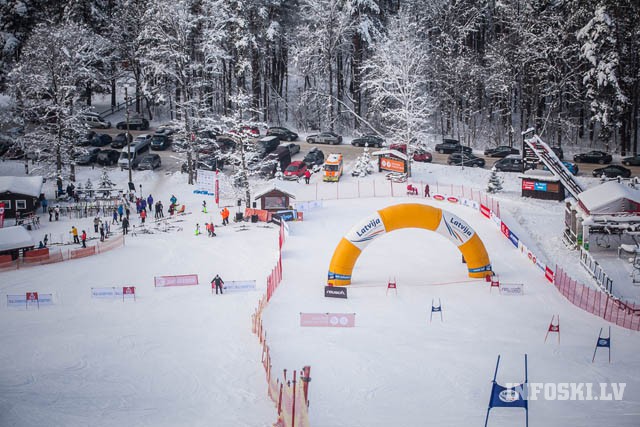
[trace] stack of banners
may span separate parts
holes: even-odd
[[[91,294],[92,298],[106,299],[121,298],[124,300],[126,298],[135,300],[136,296],[134,286],[126,286],[122,287],[91,287]]]
[[[215,195],[216,177],[216,173],[217,172],[199,169],[197,171],[196,188],[193,192],[196,194],[201,194],[213,196]]]
[[[33,292],[29,292],[31,293],[16,295],[7,294],[7,307],[11,307],[24,308],[31,305],[36,306],[42,306],[53,305],[54,301],[53,294],[48,294]],[[29,298],[26,297],[29,295]]]
[[[300,312],[300,326],[305,327],[355,327],[355,313],[304,313]]]
[[[248,291],[252,291],[256,290],[256,280],[247,280],[245,281],[228,281],[224,282],[223,287],[224,292]],[[212,283],[212,290],[215,289],[215,285]]]
[[[501,295],[514,296],[520,296],[524,295],[524,284],[520,283],[500,283],[499,289]]]
[[[198,274],[191,274],[189,275],[165,276],[158,276],[154,277],[154,287],[162,287],[185,286],[198,285]]]

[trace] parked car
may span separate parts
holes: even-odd
[[[9,160],[17,160],[22,159],[25,157],[25,153],[23,149],[16,145],[12,145],[14,146],[9,147],[5,153],[4,152],[3,158]]]
[[[120,156],[120,151],[112,149],[107,149],[101,151],[97,154],[96,161],[99,165],[106,166],[116,165]]]
[[[608,166],[601,168],[594,169],[592,173],[594,177],[600,177],[604,176],[610,178],[618,178],[616,177],[631,178],[631,170],[619,165],[608,165]]]
[[[152,154],[147,154],[135,160],[136,165],[137,169],[142,170],[153,170],[156,168],[161,166],[161,159],[158,154],[150,153]]]
[[[95,113],[86,112],[81,114],[81,118],[83,122],[91,128],[107,129],[111,127],[111,122],[106,120],[102,118],[99,114]]]
[[[290,143],[286,144],[281,145],[289,149],[291,156],[300,152],[300,145],[298,144],[293,143]]]
[[[412,157],[414,161],[421,162],[432,162],[432,154],[429,152],[425,150],[419,148],[414,151]]]
[[[324,153],[320,150],[315,147],[309,151],[304,157],[303,161],[309,168],[315,165],[320,165],[324,164]]]
[[[475,167],[485,167],[485,160],[470,153],[457,152],[450,154],[450,155],[447,161],[448,165],[468,166]]]
[[[613,157],[609,154],[601,151],[594,150],[584,153],[578,154],[574,156],[574,162],[579,163],[583,162],[586,163],[591,163],[606,164],[611,163]]]
[[[127,145],[127,138],[129,143],[133,142],[133,137],[131,133],[123,132],[125,133],[120,133],[112,140],[111,145],[112,148],[122,148]]]
[[[200,169],[210,171],[222,170],[224,166],[224,159],[216,156],[204,156],[198,158],[198,162],[194,169]],[[189,169],[186,162],[181,165],[181,169],[182,173],[187,173]]]
[[[307,136],[306,141],[309,143],[316,143],[336,145],[342,143],[342,136],[337,134],[333,132],[323,132]]]
[[[432,162],[432,154],[422,148],[416,148],[412,155],[412,160],[420,162]],[[401,143],[394,144],[390,144],[389,149],[396,150],[406,155],[407,153],[407,144]]]
[[[640,155],[635,155],[637,156],[627,157],[622,159],[622,164],[626,166],[639,166],[640,164]]]
[[[242,125],[237,128],[229,130],[228,132],[232,134],[239,135],[245,135],[247,136],[256,138],[260,136],[260,131],[258,127],[257,126],[249,125]]]
[[[525,169],[525,163],[522,158],[518,155],[510,155],[499,160],[495,163],[493,167],[498,171],[503,172],[523,172]]]
[[[129,130],[149,130],[149,121],[142,117],[131,117],[128,119],[128,126],[127,121],[123,121],[116,123],[116,129],[127,130],[127,125]]]
[[[92,139],[90,143],[91,146],[98,147],[102,147],[108,145],[112,143],[112,138],[110,135],[106,134],[96,134]]]
[[[171,137],[165,133],[160,133],[156,132],[151,138],[151,142],[150,144],[152,150],[164,150],[170,146],[172,142]]]
[[[384,144],[384,139],[376,135],[369,134],[353,139],[351,142],[352,145],[362,147],[367,146],[372,147],[376,147],[381,148]]]
[[[259,154],[260,158],[264,158],[270,153],[276,150],[280,143],[279,137],[275,136],[265,136],[257,141],[257,151]]]
[[[227,133],[225,133],[216,137],[216,141],[218,145],[221,150],[231,150],[235,149],[236,143],[236,137],[231,134]]]
[[[285,169],[284,174],[284,178],[288,180],[295,180],[303,176],[307,169],[306,164],[302,161],[294,161]]]
[[[299,135],[296,133],[286,128],[282,127],[270,127],[265,134],[268,136],[275,136],[279,137],[283,141],[294,141],[298,139]]]
[[[96,136],[96,132],[92,131],[88,131],[83,135],[81,136],[76,145],[81,146],[87,146],[91,145],[93,140]]]
[[[509,155],[516,155],[521,154],[519,150],[515,148],[507,146],[498,146],[493,148],[489,148],[484,151],[484,156],[504,158]]]
[[[172,136],[176,131],[177,130],[167,125],[165,125],[158,127],[154,134]]]
[[[566,167],[571,174],[576,175],[578,174],[579,170],[579,168],[577,164],[571,162],[565,161],[563,161],[564,166]],[[544,164],[542,168],[544,170],[548,170],[548,168]]]
[[[435,151],[441,154],[449,154],[458,152],[471,153],[472,149],[469,147],[461,145],[459,141],[454,139],[443,139],[443,142],[435,145]]]
[[[92,163],[96,162],[98,155],[102,150],[99,148],[96,147],[88,149],[84,152],[76,156],[76,161],[75,159],[77,165],[88,165]]]
[[[133,141],[132,143],[135,145],[150,146],[152,138],[152,135],[148,134],[141,134],[137,136],[136,136]]]

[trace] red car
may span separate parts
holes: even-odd
[[[229,134],[230,133],[238,135],[242,135],[243,134],[250,137],[256,137],[254,138],[260,137],[260,131],[258,127],[256,126],[243,125],[238,128],[229,130]]]
[[[432,157],[431,153],[419,148],[414,150],[412,157],[414,161],[421,162],[432,162]],[[389,148],[395,150],[402,152],[405,155],[407,151],[407,144],[391,144]]]
[[[290,163],[288,167],[285,169],[284,174],[285,179],[292,180],[296,180],[304,176],[305,171],[306,172],[307,168],[306,164],[302,161],[295,161]]]

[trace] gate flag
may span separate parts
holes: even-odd
[[[485,421],[485,427],[487,427],[490,411],[491,409],[496,407],[517,408],[524,408],[525,410],[526,427],[528,427],[528,400],[524,393],[527,389],[528,380],[527,359],[526,353],[524,357],[525,363],[525,378],[523,383],[519,386],[508,388],[501,385],[496,382],[497,373],[499,368],[500,354],[498,357],[493,379],[490,399]]]

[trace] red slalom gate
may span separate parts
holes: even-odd
[[[545,338],[544,342],[546,343],[549,333],[557,333],[558,339],[558,344],[560,344],[560,328],[559,315],[557,315],[557,323],[555,324],[554,325],[554,320],[556,316],[556,315],[552,315],[552,318],[549,325]]]

